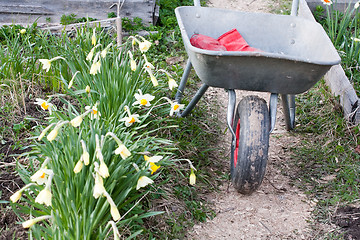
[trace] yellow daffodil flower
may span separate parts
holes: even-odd
[[[93,30],[93,34],[91,38],[92,45],[94,45],[95,47],[96,43],[97,39],[96,40],[95,27]]]
[[[149,161],[150,166],[151,174],[155,173],[160,167],[161,166],[154,164],[156,163],[150,162]]]
[[[149,94],[142,94],[142,91],[139,89],[138,88],[139,93],[135,93],[134,96],[136,99],[136,101],[132,104],[135,105],[139,105],[148,107],[151,106],[150,100],[151,102],[155,97]]]
[[[118,148],[115,150],[115,154],[119,155],[120,153],[120,156],[123,158],[121,159],[125,159],[130,156],[131,156],[131,154],[129,150],[128,150],[124,144],[119,144]]]
[[[43,216],[31,219],[26,221],[22,223],[23,228],[29,228],[35,224],[41,221],[52,218],[52,216],[48,215],[44,215],[46,216]]]
[[[137,190],[148,185],[153,183],[153,180],[149,178],[146,176],[141,176],[138,180],[137,184],[136,189]]]
[[[39,59],[39,60],[43,65],[43,69],[46,70],[47,73],[50,69],[51,65],[52,62],[56,60],[61,59],[66,60],[62,57],[58,56],[59,57],[55,57],[51,59]]]
[[[26,33],[26,29],[21,29],[20,31],[20,35],[21,33],[22,35]]]
[[[190,180],[189,181],[190,185],[195,185],[196,181],[196,176],[193,169],[191,167]]]

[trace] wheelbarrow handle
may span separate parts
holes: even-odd
[[[197,7],[201,7],[201,5],[200,0],[194,0],[194,6]]]

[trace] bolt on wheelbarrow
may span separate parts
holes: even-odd
[[[185,47],[189,58],[176,95],[175,100],[180,104],[189,74],[192,66],[203,84],[188,105],[179,115],[183,117],[188,115],[209,87],[225,88],[228,92],[227,123],[232,136],[230,165],[231,169],[231,178],[234,186],[240,193],[249,194],[253,192],[261,185],[265,172],[268,158],[269,136],[275,125],[278,97],[281,96],[287,130],[293,129],[295,124],[295,95],[305,92],[315,84],[334,65],[338,64],[341,60],[330,40],[320,24],[296,16],[300,0],[293,0],[291,15],[280,15],[265,13],[253,13],[205,7],[200,7],[200,0],[194,0],[194,6],[177,7],[175,11]],[[218,37],[231,29],[237,29],[250,46],[262,50],[253,52],[239,51],[214,51],[197,48],[191,45],[190,39],[193,34],[201,34],[214,38]],[[235,109],[236,101],[236,89],[271,93],[269,103],[257,96],[244,97]]]

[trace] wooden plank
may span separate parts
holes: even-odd
[[[54,12],[42,6],[32,5],[0,5],[0,15],[1,13],[6,14],[20,14],[39,15],[50,15],[54,14]]]
[[[9,0],[0,0],[0,9],[4,9],[2,13],[0,13],[0,23],[17,23],[19,22],[32,24],[36,19],[38,23],[46,23],[50,20],[53,23],[59,23],[62,15],[76,14],[78,18],[84,17],[88,17],[100,20],[107,19],[109,13],[116,12],[116,8],[111,9],[109,8],[113,3],[117,3],[119,0],[99,0],[95,1],[85,0],[20,0],[11,0],[11,4],[9,4]],[[126,17],[130,19],[141,18],[146,26],[147,25],[154,24],[154,17],[156,5],[156,0],[125,0],[124,4],[120,12],[121,17]],[[37,7],[37,15],[36,17],[25,10],[27,8],[31,8],[31,5],[35,11]],[[42,10],[39,9],[48,9],[48,11],[43,11],[45,14],[41,14]],[[7,7],[4,6],[13,6],[13,11]],[[45,15],[50,12],[54,14],[50,16]],[[19,5],[22,8],[19,10]]]
[[[360,100],[357,95],[352,85],[349,80],[346,76],[344,71],[340,64],[334,66],[325,74],[324,78],[331,91],[335,96],[339,96],[340,104],[343,108],[344,116],[349,122],[356,124],[360,123]],[[313,15],[308,6],[307,2],[304,0],[300,0],[299,7],[299,11],[298,15],[307,19],[315,21]]]

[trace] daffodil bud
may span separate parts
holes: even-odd
[[[14,203],[18,201],[21,197],[22,195],[22,191],[20,190],[11,195],[10,200]]]
[[[83,120],[83,116],[81,115],[80,115],[76,117],[70,121],[70,123],[73,127],[77,127],[80,126]]]
[[[191,169],[190,178],[190,182],[189,180],[190,185],[195,185],[196,181],[196,176],[193,169]]]
[[[35,200],[35,202],[42,204],[45,204],[46,206],[50,206],[51,204],[52,193],[51,193],[50,189],[46,186],[38,195]]]
[[[23,228],[29,228],[38,222],[48,219],[52,218],[52,216],[48,215],[44,215],[46,216],[43,216],[31,219],[26,221],[22,223]]]
[[[88,95],[89,94],[91,90],[89,85],[87,85],[85,89],[85,91]]]
[[[73,170],[75,172],[73,173],[78,173],[82,170],[83,166],[83,162],[80,160],[82,159],[80,159],[75,166]]]

